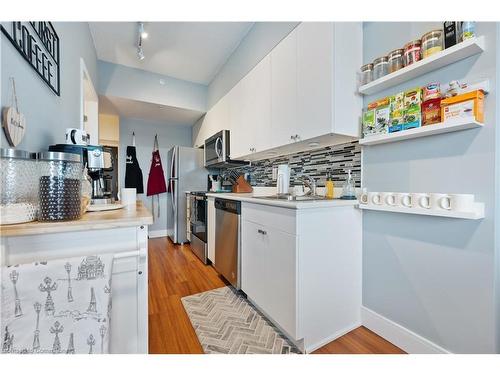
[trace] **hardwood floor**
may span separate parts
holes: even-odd
[[[226,283],[211,266],[205,266],[191,251],[188,245],[182,246],[176,245],[166,238],[149,239],[149,353],[154,354],[202,354],[203,350],[181,302],[182,297],[225,286]],[[317,350],[313,354],[399,354],[405,352],[364,327],[360,327]]]

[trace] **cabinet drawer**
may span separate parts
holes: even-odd
[[[286,233],[294,235],[296,234],[296,210],[290,209],[243,202],[242,207],[242,220],[243,220],[259,224],[280,230]]]

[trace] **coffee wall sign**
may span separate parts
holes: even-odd
[[[2,22],[1,26],[1,30],[23,57],[52,90],[56,94],[60,97],[60,40],[51,22],[38,21],[36,22],[16,22]]]

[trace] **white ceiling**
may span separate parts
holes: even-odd
[[[122,117],[133,118],[161,122],[170,125],[192,126],[204,113],[197,111],[145,102],[109,96],[99,96],[99,113],[118,115]]]
[[[145,60],[138,60],[136,53],[138,32],[138,22],[89,22],[90,27],[97,53],[98,59],[202,84],[208,85],[252,26],[253,22],[145,22],[145,28],[149,35],[147,39],[143,41]]]

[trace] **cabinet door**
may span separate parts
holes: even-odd
[[[247,107],[249,103],[245,101],[245,92],[244,81],[242,80],[230,91],[228,99],[229,103],[230,140],[230,156],[234,159],[238,159],[250,153],[250,140],[248,134],[249,130],[246,126],[245,116],[248,111]]]
[[[333,81],[333,22],[304,22],[297,26],[297,85],[298,89],[297,114],[300,141],[327,134],[332,132]]]
[[[296,245],[297,237],[278,230],[247,221],[243,221],[242,228],[242,282],[241,287],[251,300],[292,337],[296,339],[297,327],[297,278]]]
[[[285,145],[292,142],[296,134],[303,133],[296,128],[298,124],[297,113],[297,31],[294,30],[274,48],[271,53],[271,145],[273,148]]]
[[[270,98],[270,56],[268,55],[231,90],[229,97],[229,112],[231,128],[231,157],[235,159],[244,157],[254,152],[258,152],[270,148],[269,134],[270,130],[270,109],[271,105]]]
[[[218,132],[225,129],[229,129],[229,110],[228,99],[227,95],[219,100],[212,108],[209,112],[210,114],[210,124],[208,133],[207,138],[211,137]]]
[[[215,198],[209,196],[208,200],[207,215],[207,227],[208,231],[207,233],[208,239],[207,237],[208,247],[208,258],[213,264],[215,259],[215,235],[216,213],[215,206],[214,204]]]

